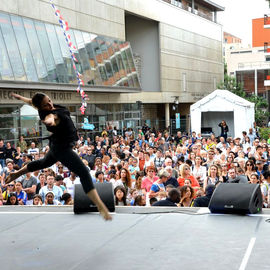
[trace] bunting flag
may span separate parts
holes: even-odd
[[[84,114],[87,107],[87,102],[85,101],[89,99],[88,98],[87,94],[83,91],[82,86],[84,86],[84,82],[82,78],[82,74],[79,73],[76,66],[76,62],[78,62],[78,61],[73,52],[72,49],[75,50],[77,49],[75,45],[72,43],[70,34],[68,34],[68,32],[69,28],[68,23],[63,17],[61,14],[59,9],[57,9],[53,2],[53,0],[50,0],[51,5],[57,18],[60,25],[65,38],[65,40],[69,49],[70,55],[71,55],[72,65],[76,75],[78,85],[77,88],[77,92],[80,94],[81,98],[81,106],[80,108],[81,114]]]

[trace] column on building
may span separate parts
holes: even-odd
[[[166,128],[170,126],[170,108],[169,103],[166,103],[165,106],[165,126]]]

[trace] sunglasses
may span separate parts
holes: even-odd
[[[14,185],[13,184],[9,184],[6,186],[10,187],[14,187]]]
[[[252,164],[245,164],[248,166],[252,166]]]

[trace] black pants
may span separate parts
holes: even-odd
[[[71,171],[80,177],[80,180],[85,193],[87,193],[94,188],[91,176],[87,168],[78,155],[78,154],[73,151],[72,145],[66,146],[61,146],[53,144],[50,144],[50,148],[49,152],[45,155],[43,159],[38,160],[30,162],[27,166],[27,169],[31,172],[39,170],[50,167],[58,161],[59,161]]]

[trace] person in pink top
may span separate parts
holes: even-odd
[[[148,166],[146,169],[147,174],[145,178],[142,181],[141,188],[143,192],[144,195],[149,192],[153,183],[159,179],[159,177],[155,175],[155,167],[153,166]]]

